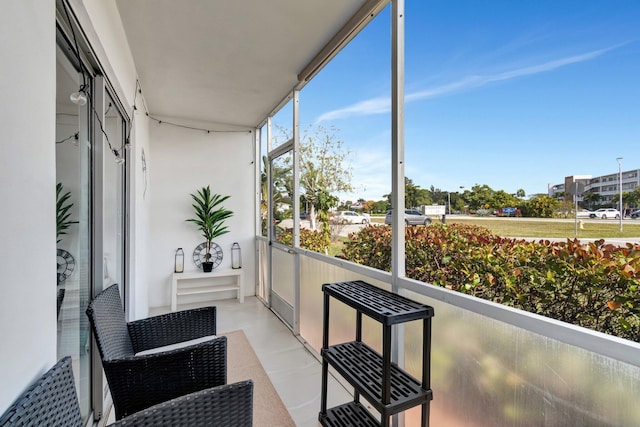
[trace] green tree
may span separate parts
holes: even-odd
[[[567,200],[559,200],[556,209],[557,216],[565,218],[571,217],[575,216],[574,212],[575,206],[573,201]]]
[[[413,181],[409,178],[405,177],[405,208],[409,208],[432,204],[431,194],[430,194],[429,190],[423,189],[419,186],[413,183]]]
[[[445,205],[449,204],[448,203],[448,196],[446,191],[442,191],[440,188],[436,188],[432,185],[431,187],[430,185],[429,191],[431,196],[432,204]]]
[[[337,128],[310,125],[303,133],[300,139],[300,193],[309,204],[311,230],[316,230],[316,210],[323,210],[326,205],[323,201],[327,194],[331,195],[337,192],[352,191],[351,180],[352,176],[351,168],[346,165],[344,161],[349,152],[345,151],[343,141],[339,139]],[[287,129],[279,128],[280,132],[286,135],[291,135]]]
[[[629,192],[623,194],[623,198],[626,195],[625,200],[628,206],[631,206],[637,208],[640,204],[640,187],[636,187],[633,191]]]
[[[318,217],[321,223],[321,231],[322,241],[325,243],[324,252],[328,254],[328,248],[331,241],[331,233],[329,223],[329,217],[328,213],[331,208],[337,206],[339,199],[335,196],[331,195],[327,190],[320,190],[317,194],[316,206],[318,210]]]
[[[465,200],[467,201],[468,205],[471,210],[477,210],[482,208],[486,208],[487,204],[489,208],[494,208],[491,204],[493,198],[494,190],[486,184],[484,185],[475,184],[468,193],[465,189]]]
[[[549,218],[553,217],[553,215],[559,203],[557,199],[544,195],[542,196],[534,197],[529,200],[524,204],[522,209],[524,216],[545,218]]]
[[[622,206],[619,206],[620,194],[618,191],[612,198],[612,205],[620,210],[620,212],[624,212],[625,209],[629,207],[630,203],[629,200],[630,192],[623,192],[622,195]]]
[[[491,198],[489,203],[492,208],[520,207],[521,201],[513,195],[508,193],[503,190],[499,190],[494,192]]]
[[[286,206],[291,206],[292,183],[291,170],[291,166],[279,166],[275,163],[272,171],[273,191],[272,195],[273,199],[273,205],[275,209],[274,216],[276,220],[281,220],[283,210],[282,208]],[[263,156],[262,160],[261,183],[261,199],[260,203],[262,230],[263,235],[266,235],[267,228],[268,210],[269,184],[267,180],[267,173],[269,164],[267,156]]]
[[[388,200],[384,199],[384,200],[375,201],[372,208],[372,212],[377,213],[383,213],[391,209],[391,206]]]
[[[373,211],[374,206],[375,202],[372,200],[368,200],[368,201],[363,202],[362,207],[363,212],[368,213],[372,213]]]
[[[601,198],[600,194],[590,191],[588,191],[583,194],[583,202],[584,206],[589,208],[592,209],[599,204]]]
[[[520,198],[524,198],[526,195],[526,194],[524,189],[518,189],[516,193],[516,197]]]

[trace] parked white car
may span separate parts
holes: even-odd
[[[605,219],[612,218],[619,219],[621,215],[619,211],[617,209],[611,208],[601,208],[591,213],[590,218],[596,218]]]
[[[337,222],[353,224],[370,224],[370,219],[368,215],[366,216],[353,211],[340,211],[332,218]]]
[[[591,215],[595,212],[586,209],[582,209],[577,212],[577,218],[591,218]]]

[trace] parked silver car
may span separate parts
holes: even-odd
[[[339,211],[333,218],[333,219],[342,223],[355,224],[370,224],[370,219],[368,215],[362,214],[362,215],[356,212],[352,211]]]
[[[430,217],[419,212],[419,211],[412,209],[406,209],[404,212],[404,219],[405,225],[429,225],[432,221]],[[392,221],[392,211],[387,211],[385,219],[385,224],[391,225]]]

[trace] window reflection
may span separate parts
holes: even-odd
[[[90,343],[89,327],[85,312],[89,299],[89,293],[91,266],[90,249],[90,202],[91,198],[90,183],[90,154],[89,131],[90,103],[79,105],[71,102],[70,97],[84,82],[82,75],[59,48],[57,54],[56,145],[56,172],[58,200],[57,277],[51,279],[57,288],[57,298],[58,312],[57,323],[58,357],[71,356],[75,379],[83,418],[87,418],[90,412]]]
[[[273,235],[278,242],[285,244],[293,247],[293,170],[292,166],[293,156],[291,150],[272,160],[271,172],[272,186],[272,202],[273,210],[272,214],[273,222]]]
[[[112,97],[108,94],[105,99],[105,110],[103,147],[104,153],[103,164],[103,287],[105,288],[115,283],[120,284],[120,292],[126,306],[126,294],[123,289],[124,281],[124,264],[123,260],[124,252],[124,171],[126,152],[124,145],[125,139],[125,122]]]

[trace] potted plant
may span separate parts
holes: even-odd
[[[56,218],[57,228],[56,232],[57,242],[58,243],[62,240],[60,236],[68,233],[65,231],[73,224],[78,223],[78,221],[73,221],[68,218],[71,216],[70,208],[71,210],[73,203],[67,203],[72,193],[67,192],[62,195],[63,187],[62,183],[57,183],[56,188]]]
[[[231,196],[222,196],[218,194],[212,194],[209,185],[190,195],[195,203],[192,204],[196,217],[185,220],[196,224],[202,235],[206,241],[206,247],[205,260],[202,264],[204,272],[211,272],[213,264],[211,260],[211,246],[213,239],[222,235],[228,232],[228,227],[224,225],[225,220],[232,216],[233,212],[224,208],[221,204]]]
[[[74,205],[69,200],[71,196],[71,192],[64,192],[63,184],[59,182],[56,186],[56,235],[57,243],[60,243],[62,239],[61,236],[67,234],[67,230],[72,224],[76,224],[79,222],[70,219],[71,213],[71,209]],[[72,273],[75,267],[75,261],[72,254],[65,250],[59,248],[57,251],[57,285],[61,285]],[[64,289],[58,289],[58,313],[64,296]]]

